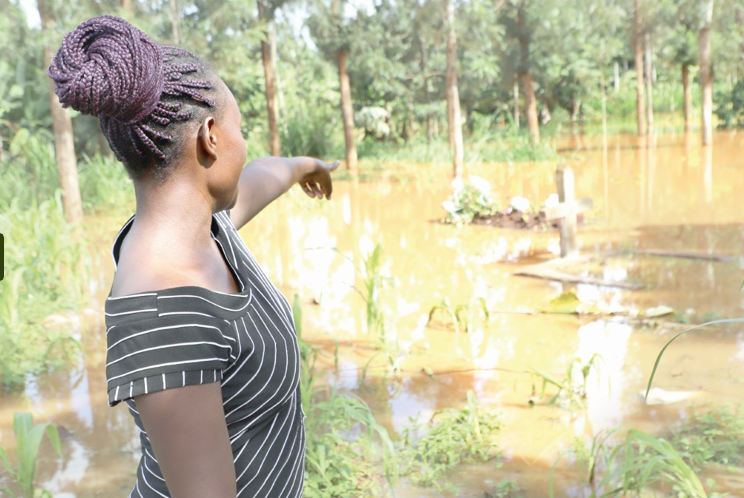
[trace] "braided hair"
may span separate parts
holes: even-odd
[[[48,76],[55,82],[55,92],[63,106],[98,117],[102,131],[118,160],[122,162],[132,178],[139,178],[151,168],[158,178],[164,178],[172,166],[172,159],[180,154],[183,144],[174,133],[179,125],[169,126],[176,122],[183,122],[203,113],[206,107],[215,107],[216,103],[198,90],[213,90],[216,77],[213,68],[193,54],[181,48],[159,45],[147,35],[123,19],[108,15],[87,19],[65,36],[47,71]],[[193,79],[197,74],[206,75],[210,79]]]

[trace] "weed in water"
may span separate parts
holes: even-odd
[[[715,463],[726,466],[739,465],[744,461],[744,414],[741,407],[737,405],[725,405],[715,409],[698,412],[694,411],[672,429],[670,439],[673,445],[684,459],[696,470],[701,470],[706,464]]]
[[[357,396],[337,393],[336,389],[316,386],[318,375],[316,368],[318,349],[302,340],[302,312],[298,296],[294,295],[293,313],[301,354],[301,389],[303,410],[307,416],[306,475],[304,494],[310,498],[379,497],[386,481],[390,487],[398,479],[398,466],[393,444],[386,429],[377,423],[368,405]],[[380,460],[384,475],[379,474]]]
[[[531,407],[542,401],[545,397],[546,390],[548,385],[558,388],[557,392],[544,403],[550,405],[554,404],[563,397],[568,408],[578,407],[584,409],[587,395],[587,382],[592,370],[596,371],[599,378],[599,362],[603,360],[601,356],[595,353],[586,363],[582,363],[579,358],[574,358],[568,365],[565,377],[558,379],[542,371],[532,368],[533,383],[532,396],[528,403]],[[542,381],[542,386],[538,397],[534,380],[538,379]],[[580,367],[579,372],[580,377],[578,381],[575,369],[577,365]]]
[[[520,489],[514,480],[504,478],[500,482],[496,483],[489,479],[484,482],[489,486],[489,490],[485,491],[484,498],[518,498],[523,496]]]
[[[446,471],[461,463],[483,461],[500,457],[500,451],[494,439],[502,427],[500,415],[492,409],[480,406],[472,390],[468,391],[466,407],[461,409],[448,408],[435,411],[425,428],[413,418],[409,418],[410,425],[402,430],[402,438],[398,443],[402,475],[409,475],[413,482],[422,486],[434,486],[440,491],[448,490],[454,491],[453,486],[444,484],[444,475]],[[428,430],[426,433],[419,438],[419,433]]]
[[[441,302],[430,309],[426,326],[430,325],[434,320],[435,315],[438,311],[445,314],[451,322],[457,335],[463,328],[468,334],[472,331],[478,317],[482,317],[484,330],[487,330],[490,316],[485,299],[481,297],[471,299],[470,304],[459,304],[453,307],[450,302],[449,298],[445,297]]]

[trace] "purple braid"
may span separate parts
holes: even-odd
[[[183,49],[158,44],[144,33],[121,18],[105,15],[87,20],[65,36],[47,71],[48,76],[55,82],[55,91],[62,105],[99,118],[102,130],[118,159],[123,162],[134,159],[128,151],[134,150],[140,158],[153,156],[161,161],[166,161],[166,155],[155,142],[173,142],[174,136],[154,129],[149,122],[164,127],[175,121],[187,121],[194,113],[182,111],[182,101],[188,98],[211,107],[216,103],[201,93],[197,89],[212,89],[214,84],[205,80],[185,80],[184,75],[202,70],[203,66],[194,55]],[[172,62],[184,58],[198,62]]]

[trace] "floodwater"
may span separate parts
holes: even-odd
[[[558,232],[531,232],[479,226],[458,227],[439,223],[445,213],[440,204],[450,193],[448,164],[386,164],[380,180],[336,182],[332,202],[307,199],[297,188],[269,207],[240,232],[246,243],[273,281],[290,299],[296,293],[303,308],[303,338],[324,348],[327,380],[344,390],[354,390],[363,367],[374,353],[375,335],[367,330],[366,305],[351,285],[359,287],[363,258],[379,243],[382,249],[380,305],[386,319],[387,336],[398,341],[405,354],[400,357],[401,376],[394,388],[385,381],[382,356],[371,363],[364,385],[354,391],[369,403],[380,422],[396,433],[414,416],[425,422],[439,408],[465,406],[467,390],[473,390],[481,403],[501,410],[505,426],[498,440],[506,458],[500,468],[495,462],[462,466],[448,474],[449,481],[461,484],[463,497],[483,497],[487,480],[514,479],[528,497],[548,497],[548,475],[556,459],[577,437],[589,439],[600,430],[623,426],[661,435],[693,407],[744,402],[744,334],[735,326],[708,328],[679,339],[667,350],[654,384],[664,390],[694,392],[690,401],[645,406],[641,398],[658,352],[680,327],[645,327],[635,315],[655,306],[666,305],[693,322],[741,316],[744,297],[739,291],[744,274],[744,212],[740,201],[744,186],[743,135],[718,131],[713,148],[699,147],[699,134],[669,134],[640,139],[631,135],[597,136],[577,136],[560,139],[558,148],[575,170],[577,197],[591,197],[594,205],[578,235],[582,253],[596,260],[564,266],[567,272],[644,285],[638,290],[583,284],[568,284],[513,275],[520,269],[556,257],[559,246]],[[86,366],[30,380],[25,393],[0,395],[0,447],[13,448],[12,413],[32,410],[36,420],[61,424],[66,460],[60,461],[45,441],[37,481],[60,498],[124,497],[134,482],[140,439],[125,407],[107,407],[104,376],[105,344],[102,305],[114,275],[109,244],[131,212],[119,216],[95,220],[104,264],[91,305],[77,321],[87,349]],[[527,406],[532,392],[531,366],[561,378],[574,357],[585,363],[597,352],[603,359],[599,372],[588,377],[586,410],[572,410],[559,406]],[[469,172],[489,180],[503,203],[519,194],[539,206],[554,190],[554,162],[468,165]],[[554,298],[567,290],[615,315],[570,315],[540,314]],[[428,311],[446,298],[453,306],[470,303],[471,328],[457,334],[443,315],[427,328]],[[583,496],[576,466],[564,457],[555,469],[555,496]],[[639,255],[640,250],[689,252],[732,257],[727,261]],[[434,490],[420,489],[403,479],[396,487],[397,498],[438,497]],[[718,491],[744,497],[742,480],[717,474]],[[477,299],[483,297],[491,314],[487,324],[476,313]],[[334,342],[338,342],[338,368],[334,371]],[[434,377],[422,373],[423,366],[432,369]]]

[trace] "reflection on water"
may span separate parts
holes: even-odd
[[[657,249],[731,254],[737,257],[730,263],[628,255],[602,259],[596,268],[576,268],[576,272],[596,273],[611,281],[637,281],[647,285],[637,292],[587,285],[574,286],[514,276],[515,269],[552,258],[560,244],[556,233],[511,231],[479,226],[454,227],[435,222],[443,217],[441,201],[449,195],[449,165],[396,165],[396,181],[338,182],[332,203],[309,200],[298,190],[277,201],[241,231],[246,244],[288,298],[297,293],[303,306],[303,337],[326,350],[322,365],[333,371],[334,337],[339,343],[338,371],[326,381],[345,391],[354,390],[363,367],[375,351],[368,346],[376,339],[367,329],[365,304],[359,296],[364,260],[378,242],[383,247],[381,307],[386,317],[386,329],[408,351],[399,388],[393,390],[383,378],[382,365],[371,365],[364,386],[356,392],[370,404],[379,421],[397,434],[412,416],[426,421],[436,409],[463,405],[471,388],[482,402],[503,410],[505,427],[500,443],[508,460],[503,468],[488,464],[458,468],[449,477],[466,485],[466,496],[483,497],[484,480],[514,477],[530,496],[545,496],[548,473],[558,455],[578,437],[584,438],[620,424],[659,434],[686,413],[688,403],[645,406],[638,393],[643,390],[656,355],[669,337],[638,328],[625,317],[599,319],[533,314],[562,292],[573,290],[582,301],[597,303],[603,309],[631,313],[664,304],[694,319],[740,316],[744,298],[738,291],[743,267],[744,213],[739,206],[744,183],[741,141],[734,133],[718,133],[713,147],[701,148],[688,134],[660,135],[649,139],[626,135],[610,136],[603,148],[602,137],[574,136],[558,144],[575,168],[577,197],[593,197],[595,207],[578,236],[584,253],[597,254],[613,249]],[[104,376],[105,342],[101,317],[92,315],[81,325],[87,360],[86,368],[29,380],[25,393],[0,396],[0,445],[12,451],[12,413],[32,410],[36,422],[53,421],[63,427],[66,461],[60,463],[45,441],[38,475],[41,483],[61,497],[123,496],[132,484],[140,440],[125,407],[107,407]],[[671,391],[702,391],[702,401],[741,403],[744,396],[744,332],[723,329],[704,332],[676,341],[662,362],[655,385]],[[586,412],[572,413],[559,407],[526,407],[532,391],[531,366],[561,378],[574,357],[587,362],[596,353],[602,357],[598,371],[588,375]],[[518,194],[538,205],[554,191],[555,162],[471,165],[471,172],[490,180],[503,202]],[[472,317],[470,331],[457,334],[445,318],[426,327],[429,310],[447,298],[452,306],[466,305]],[[556,470],[557,496],[581,496],[577,475],[566,459]],[[127,214],[114,219],[101,219],[101,252],[108,263],[111,240]],[[396,496],[435,496],[433,492],[414,488],[402,482]],[[489,324],[481,323],[473,309],[482,297],[491,313]],[[95,304],[102,304],[109,285],[101,284]],[[722,491],[743,494],[734,480]],[[432,379],[420,371],[425,365],[436,373]]]

